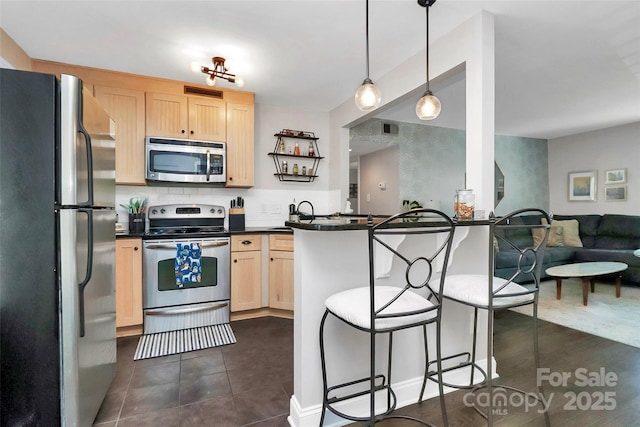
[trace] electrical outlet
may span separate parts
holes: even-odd
[[[267,205],[263,203],[261,204],[260,205],[260,213],[262,214],[266,214],[268,213],[267,209]]]
[[[368,192],[366,195],[366,202],[371,202],[371,196]]]
[[[272,204],[270,207],[270,213],[273,214],[280,214],[281,212],[281,208],[279,204]]]

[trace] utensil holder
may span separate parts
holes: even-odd
[[[140,214],[129,214],[129,234],[143,234],[145,231],[146,214],[142,213]]]

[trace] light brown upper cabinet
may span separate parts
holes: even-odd
[[[252,187],[254,184],[254,105],[233,103],[227,103],[226,108],[227,148],[227,187]]]
[[[146,127],[147,135],[174,138],[219,141],[225,142],[227,138],[227,132],[226,103],[222,100],[202,97],[146,92]]]
[[[95,85],[94,90],[94,95],[116,124],[116,184],[145,185],[145,91],[99,86]]]

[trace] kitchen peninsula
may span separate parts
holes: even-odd
[[[354,220],[349,222],[325,219],[309,223],[287,222],[294,235],[294,392],[290,402],[290,424],[296,426],[317,426],[320,419],[320,409],[322,405],[322,381],[318,335],[319,324],[325,309],[324,302],[331,294],[354,287],[367,286],[368,275],[367,225]],[[328,378],[330,384],[366,376],[368,365],[368,336],[331,319],[325,329]],[[394,334],[394,350],[393,383],[400,407],[415,403],[419,395],[424,371],[424,357],[420,327]],[[487,267],[489,226],[487,221],[467,221],[457,225],[447,274],[473,273],[486,275]],[[450,301],[444,301],[442,356],[469,350],[471,341],[472,310]],[[413,236],[401,243],[411,252],[423,245],[436,245],[435,236]],[[404,269],[397,263],[391,263],[388,278],[379,279],[387,285],[397,283],[397,278],[404,274]],[[366,395],[362,400],[344,407],[345,411],[352,413],[366,413],[368,399]],[[478,355],[486,354],[486,333],[479,332]],[[430,381],[424,398],[437,397],[437,386]],[[435,328],[429,326],[430,351],[435,352]],[[340,422],[333,414],[327,413],[325,424]],[[460,381],[462,372],[446,377],[449,381]],[[479,312],[480,325],[486,322],[486,313]]]

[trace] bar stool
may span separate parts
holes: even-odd
[[[493,425],[493,386],[491,377],[493,352],[493,318],[495,310],[531,305],[533,312],[533,340],[536,375],[540,366],[537,321],[538,298],[542,263],[549,232],[550,217],[545,211],[535,208],[528,208],[515,211],[499,219],[492,219],[490,230],[489,271],[495,271],[495,260],[498,256],[502,262],[514,266],[512,275],[505,279],[486,274],[457,274],[446,276],[442,297],[449,300],[472,307],[474,311],[473,337],[470,351],[445,357],[440,361],[428,361],[426,370],[420,400],[427,380],[440,382],[442,377],[441,373],[433,370],[431,366],[435,363],[449,362],[464,357],[466,360],[443,369],[439,367],[444,373],[467,367],[470,372],[468,383],[463,384],[443,383],[450,388],[471,389],[473,393],[486,388],[488,396],[488,406],[486,414],[474,404],[474,408],[486,419],[489,425]],[[477,318],[479,309],[488,310],[487,337],[487,371],[483,370],[476,362],[476,348],[478,328]],[[505,389],[535,398],[539,403],[544,395],[542,384],[538,384],[538,395],[505,385],[500,385],[500,389]],[[474,383],[474,375],[477,370],[482,378],[478,383]],[[549,415],[545,410],[545,423],[550,426]],[[526,287],[520,284],[526,282],[531,282]]]
[[[326,309],[321,321],[319,331],[323,386],[323,404],[320,425],[323,425],[326,410],[348,420],[366,422],[369,426],[385,418],[405,418],[426,425],[432,424],[411,417],[393,414],[396,404],[396,396],[391,382],[394,332],[419,326],[423,328],[425,360],[429,360],[427,338],[427,325],[436,324],[436,359],[440,360],[441,352],[440,343],[442,311],[441,296],[454,234],[455,224],[448,216],[438,210],[418,208],[392,216],[374,226],[371,215],[368,220],[368,241],[369,277],[363,279],[367,285],[347,290],[331,295],[325,302]],[[330,315],[349,326],[369,335],[369,375],[363,378],[356,379],[332,386],[328,385],[324,335],[325,323]],[[368,414],[362,415],[347,414],[336,407],[339,403],[369,395]],[[376,363],[376,338],[378,334],[388,334],[386,374],[378,373]],[[393,274],[389,280],[378,278],[387,274],[394,262],[400,263],[405,270],[400,279]],[[440,381],[439,391],[442,416],[446,426],[447,421],[442,382]],[[419,246],[421,254],[415,251],[416,245],[403,245],[404,240],[411,241],[415,239],[426,239]],[[376,415],[376,395],[384,397],[385,405]],[[382,280],[393,282],[388,285],[381,285]],[[439,273],[439,280],[434,280],[435,284],[430,283]],[[438,376],[441,367],[438,361]]]

